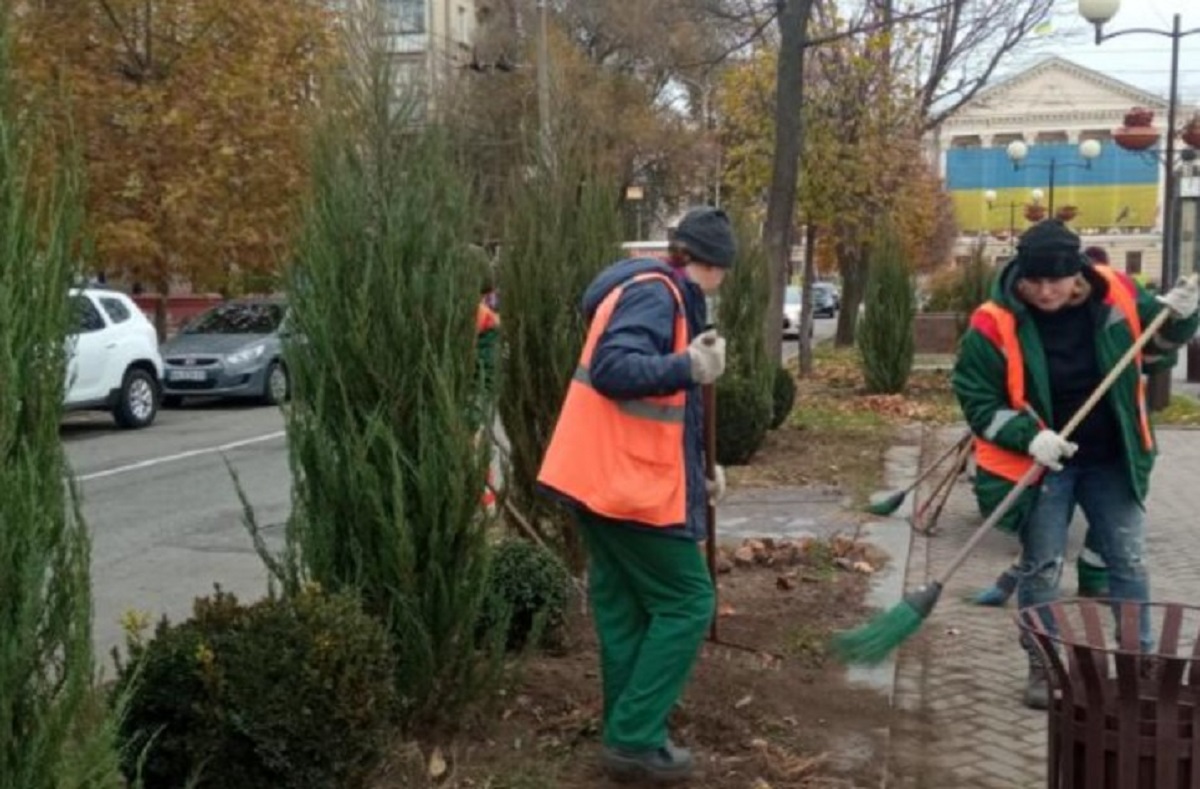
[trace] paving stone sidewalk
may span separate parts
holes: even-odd
[[[919,635],[900,652],[894,705],[910,714],[900,716],[892,735],[889,789],[1041,789],[1046,786],[1046,715],[1025,709],[1019,702],[1027,666],[1016,641],[1013,603],[1005,609],[984,608],[968,604],[966,596],[988,584],[1016,555],[1016,540],[1001,533],[991,533],[946,588],[938,607]],[[1200,598],[1200,536],[1195,532],[1200,503],[1200,431],[1164,430],[1159,432],[1161,454],[1153,476],[1147,519],[1147,554],[1154,600],[1196,603]],[[914,536],[905,587],[917,587],[944,566],[981,521],[967,482],[958,483],[940,520],[941,533],[932,540]],[[1063,581],[1064,593],[1074,592],[1075,578],[1073,558],[1082,540],[1082,523],[1076,523]],[[946,446],[962,433],[956,428],[940,435]]]

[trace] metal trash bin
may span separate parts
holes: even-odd
[[[1016,616],[1024,637],[1032,640],[1047,661],[1051,694],[1048,727],[1048,788],[1053,789],[1193,789],[1200,786],[1200,608],[1174,603],[1148,604],[1157,640],[1155,651],[1143,654],[1138,647],[1138,604],[1075,598],[1023,609]],[[1057,633],[1051,635],[1042,620],[1046,614],[1056,623]],[[1121,634],[1117,644],[1114,630]]]

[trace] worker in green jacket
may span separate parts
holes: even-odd
[[[991,512],[1035,462],[1047,471],[1038,484],[1030,487],[1000,524],[1017,533],[1021,547],[1017,593],[1020,608],[1051,602],[1058,597],[1069,525],[1077,505],[1095,533],[1094,543],[1108,569],[1109,595],[1116,600],[1149,601],[1149,578],[1143,562],[1145,501],[1156,449],[1146,407],[1144,373],[1172,367],[1178,351],[1197,331],[1197,287],[1185,280],[1158,300],[1123,273],[1090,264],[1080,252],[1080,239],[1059,220],[1049,220],[1032,227],[1021,237],[1016,256],[999,274],[990,301],[975,311],[962,343],[951,383],[976,440],[976,494],[983,512]],[[1130,366],[1068,440],[1058,433],[1161,309],[1171,309],[1172,317],[1144,349],[1140,370]],[[1030,658],[1025,704],[1043,710],[1049,702],[1045,668],[1030,644],[1024,644]],[[1149,614],[1143,609],[1138,636],[1144,649],[1152,648]]]
[[[1094,542],[1093,532],[1090,528],[1085,532],[1084,544],[1076,559],[1077,593],[1079,597],[1104,598],[1108,596],[1107,569]],[[978,605],[1004,607],[1016,590],[1020,560],[1019,555],[1014,563],[999,574],[992,585],[973,596],[973,602]],[[1111,266],[1107,251],[1100,246],[1088,246],[1082,253],[1093,266]]]

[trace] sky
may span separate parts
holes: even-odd
[[[1059,11],[1054,20],[1052,38],[1034,43],[1029,52],[1013,59],[1006,73],[1018,71],[1050,53],[1056,54],[1134,85],[1166,97],[1169,91],[1170,39],[1165,36],[1142,34],[1123,36],[1095,46],[1092,26],[1078,15],[1076,0],[1059,0]],[[1200,29],[1200,0],[1122,0],[1120,9],[1112,21],[1104,27],[1105,33],[1136,27],[1145,27],[1166,31],[1171,30],[1173,14],[1180,13],[1183,30]],[[1180,59],[1179,85],[1181,101],[1200,106],[1200,33],[1182,39]]]

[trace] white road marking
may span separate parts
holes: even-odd
[[[76,481],[81,483],[103,478],[115,476],[203,455],[219,453],[280,438],[286,436],[286,431],[281,430],[270,433],[220,445],[191,450],[175,454],[157,457],[76,477]]]

